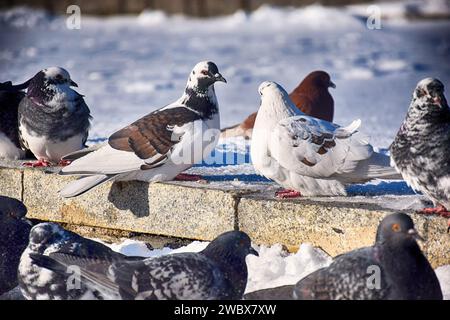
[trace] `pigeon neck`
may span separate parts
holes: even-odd
[[[215,246],[211,247],[211,245],[204,249],[201,253],[216,263],[216,264],[221,270],[224,275],[225,279],[229,284],[229,288],[231,289],[232,293],[230,298],[235,299],[241,299],[244,293],[247,282],[248,272],[245,257],[238,256],[234,251],[221,249]]]
[[[183,95],[181,99],[181,103],[187,107],[198,112],[203,119],[213,119],[214,115],[218,113],[218,105],[213,85],[211,85],[205,89],[197,86],[191,87],[187,86]]]

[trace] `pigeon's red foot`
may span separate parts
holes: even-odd
[[[44,159],[40,159],[34,162],[26,162],[22,163],[22,166],[29,167],[34,167],[32,168],[39,167],[47,167],[51,166],[51,163]]]
[[[447,228],[447,233],[450,233],[450,213],[444,206],[440,205],[436,206],[438,207],[430,208],[425,208],[417,212],[420,214],[426,214],[437,215],[441,216],[445,218],[449,218],[447,222],[448,227]]]
[[[71,164],[72,161],[70,160],[60,160],[58,164],[58,166],[66,166],[70,164]]]
[[[283,199],[291,198],[295,198],[300,197],[302,196],[300,192],[293,190],[289,190],[285,189],[285,190],[278,191],[275,193],[276,197]]]
[[[174,179],[174,180],[181,181],[192,181],[196,182],[198,181],[202,181],[204,180],[202,176],[200,175],[196,175],[183,173],[179,173]]]

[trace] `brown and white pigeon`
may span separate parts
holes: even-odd
[[[392,163],[408,184],[415,190],[421,192],[433,201],[435,208],[424,209],[422,213],[436,213],[450,218],[450,212],[447,211],[450,207],[450,110],[444,95],[444,85],[438,79],[426,78],[419,82],[413,94],[413,98],[406,116],[390,148]]]
[[[328,90],[330,88],[336,88],[336,85],[332,82],[329,73],[319,70],[309,73],[289,95],[292,101],[300,110],[306,114],[316,118],[331,122],[333,121],[334,111],[334,100]],[[239,124],[222,130],[222,137],[243,136],[248,139],[252,139],[252,134],[257,114],[257,112],[254,112],[241,123]]]
[[[68,166],[62,169],[61,174],[66,175],[77,175],[82,177],[66,186],[59,193],[64,197],[74,197],[86,192],[94,187],[107,181],[118,181],[137,180],[150,182],[171,180],[211,153],[217,143],[220,132],[220,121],[218,104],[214,88],[214,84],[218,81],[226,82],[215,63],[208,61],[198,63],[191,72],[185,89],[182,95],[178,100],[149,114],[111,135],[106,145],[75,160]]]
[[[256,119],[251,146],[251,157],[255,170],[260,174],[276,182],[288,190],[277,195],[284,197],[305,196],[325,196],[346,195],[345,185],[356,183],[363,183],[376,178],[385,179],[401,179],[400,175],[389,164],[389,157],[374,151],[372,146],[358,132],[361,122],[360,120],[355,121],[345,128],[333,123],[305,115],[293,104],[285,90],[278,83],[265,81],[260,85],[261,105]]]

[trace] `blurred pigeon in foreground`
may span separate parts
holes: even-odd
[[[284,89],[275,82],[265,82],[260,85],[261,105],[256,119],[251,147],[251,155],[254,167],[258,173],[277,182],[288,190],[278,193],[279,197],[312,196],[323,196],[346,195],[345,185],[355,183],[363,183],[376,178],[385,179],[401,179],[400,175],[389,164],[389,157],[373,151],[372,147],[357,131],[361,124],[360,120],[355,121],[346,127],[341,127],[335,124],[306,115],[295,107]]]
[[[84,238],[72,232],[66,230],[57,224],[53,223],[42,223],[33,227],[30,233],[28,246],[20,258],[19,273],[19,282],[23,295],[30,300],[57,300],[80,299],[103,299],[102,295],[95,290],[91,290],[78,281],[73,276],[77,270],[73,268],[72,272],[58,274],[37,265],[31,258],[32,254],[47,255],[55,252],[91,256],[95,256],[106,259],[139,260],[144,258],[127,257],[119,253],[115,252],[108,247],[98,242]]]
[[[14,85],[10,82],[0,83],[0,158],[16,160],[25,157],[25,152],[20,145],[18,123],[18,105],[25,95],[23,90],[28,86],[29,81],[19,85]]]
[[[78,175],[82,177],[66,186],[59,193],[64,197],[74,197],[88,191],[98,185],[110,180],[121,181],[133,180],[148,181],[162,181],[171,180],[176,177],[189,179],[188,175],[179,176],[179,174],[200,161],[211,153],[217,143],[220,125],[219,110],[214,88],[214,83],[218,81],[226,82],[213,62],[205,61],[197,64],[191,72],[183,95],[176,101],[147,115],[128,126],[116,132],[109,137],[108,144],[75,160],[72,164],[62,169],[61,174],[66,175]]]
[[[259,255],[251,246],[251,240],[245,233],[238,231],[230,231],[219,236],[214,240],[202,251],[198,253],[177,253],[135,262],[130,262],[123,260],[114,261],[93,255],[77,256],[58,253],[52,254],[49,257],[37,254],[32,255],[32,259],[40,265],[62,274],[66,271],[66,267],[75,265],[80,267],[83,281],[88,287],[101,293],[103,297],[110,299],[163,300],[169,299],[176,300],[199,299],[203,300],[220,299],[242,299],[247,282],[247,267],[245,259],[248,254]]]
[[[444,95],[444,86],[438,79],[426,78],[419,82],[413,94],[413,98],[406,117],[395,138],[390,148],[392,163],[401,174],[407,183],[415,190],[421,192],[433,201],[435,208],[425,208],[422,213],[436,213],[450,218],[450,212],[446,211],[450,208],[450,110]]]
[[[375,244],[371,247],[361,248],[336,257],[330,266],[318,270],[299,281],[296,285],[294,291],[294,299],[316,299],[325,300],[358,299],[370,300],[374,299],[439,300],[443,298],[439,282],[434,271],[415,240],[420,237],[414,227],[413,220],[407,215],[402,213],[390,214],[382,220],[378,228]]]
[[[26,95],[19,105],[19,131],[22,144],[32,152],[38,160],[37,162],[23,163],[27,166],[47,166],[55,164],[62,164],[61,159],[64,155],[83,148],[87,139],[90,125],[90,111],[82,96],[70,87],[78,85],[70,79],[69,73],[65,69],[58,67],[51,67],[38,72],[30,81]]]
[[[333,122],[334,108],[334,101],[328,90],[330,87],[334,88],[337,86],[331,81],[329,73],[323,71],[313,71],[306,76],[301,82],[289,95],[290,98],[295,105],[303,112],[307,115],[330,122]],[[240,124],[222,130],[222,137],[243,136],[248,139],[251,139],[257,113],[256,111],[249,116]]]
[[[18,285],[17,274],[17,270],[22,252],[24,251],[27,245],[29,233],[31,228],[31,224],[25,217],[27,210],[23,203],[18,200],[4,196],[0,196],[0,295],[12,289]]]

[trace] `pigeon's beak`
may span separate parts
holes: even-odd
[[[215,81],[220,81],[226,83],[227,83],[226,79],[219,73],[217,73],[214,75]]]
[[[249,254],[255,255],[255,256],[259,257],[259,253],[252,247],[250,247],[249,252]]]
[[[24,217],[22,217],[21,220],[22,221],[26,223],[31,226],[33,226],[32,222],[26,218]]]
[[[329,83],[329,87],[336,89],[334,88],[336,88],[336,84],[331,81]]]
[[[76,83],[72,80],[70,80],[70,86],[78,87],[77,83]]]
[[[409,229],[408,231],[408,235],[409,235],[415,239],[417,240],[424,241],[426,240],[422,237],[420,235],[417,231],[416,229]]]

